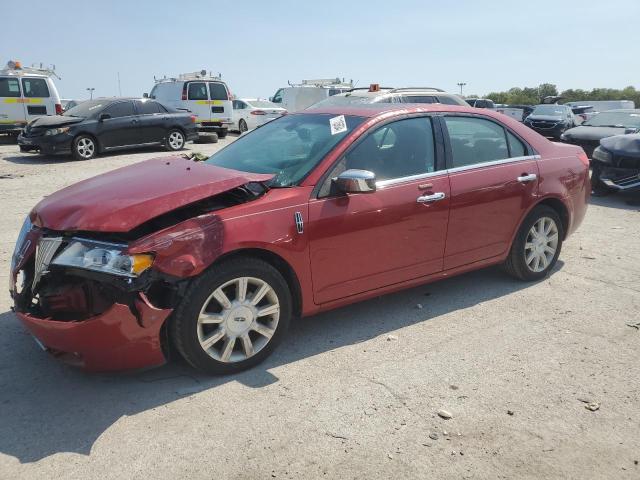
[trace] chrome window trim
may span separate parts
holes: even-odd
[[[456,167],[446,170],[450,173],[455,173],[484,167],[493,166],[518,162],[528,160],[536,160],[542,157],[539,155],[530,155],[526,156],[523,156],[491,161],[468,165],[459,167]]]
[[[377,181],[375,186],[378,188],[383,188],[399,184],[432,177],[440,175],[461,172],[486,167],[495,166],[529,160],[536,160],[541,159],[541,155],[530,155],[526,156],[514,157],[506,159],[485,162],[442,170],[392,179]]]
[[[376,182],[376,188],[383,188],[397,184],[419,180],[445,174],[449,171],[445,170],[441,170],[408,176],[391,179],[381,180]]]

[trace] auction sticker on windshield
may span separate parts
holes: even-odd
[[[347,127],[346,122],[344,115],[339,115],[341,116],[334,117],[329,120],[330,123],[331,135],[335,135],[347,131]]]

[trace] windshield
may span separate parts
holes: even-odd
[[[295,185],[303,179],[341,140],[364,120],[362,117],[319,114],[299,114],[285,116],[271,122],[238,139],[210,157],[205,163],[226,168],[253,173],[271,173],[276,175],[270,182],[270,187],[285,187]]]
[[[629,128],[640,128],[640,111],[636,112],[605,112],[597,114],[587,121],[581,124],[583,125],[592,126],[617,126]]]
[[[256,100],[253,100],[245,102],[249,104],[253,107],[260,108],[280,108],[279,106],[269,101]]]
[[[87,118],[95,113],[108,103],[103,100],[89,100],[81,103],[73,107],[66,111],[63,115],[66,116],[78,117]]]
[[[360,96],[349,94],[344,95],[339,95],[331,96],[308,107],[308,109],[322,108],[326,107],[339,106],[345,106],[363,104],[373,103],[375,97],[367,96]]]
[[[537,105],[531,115],[536,115],[557,116],[562,116],[567,112],[564,108],[558,105]]]

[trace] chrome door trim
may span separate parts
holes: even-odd
[[[534,160],[541,159],[541,155],[537,155],[522,156],[499,160],[485,162],[469,165],[420,174],[378,181],[376,183],[377,188],[383,188],[399,184],[427,178],[470,170],[486,167],[514,163],[529,160]]]
[[[450,173],[453,173],[491,166],[496,166],[506,164],[519,162],[527,160],[534,160],[542,158],[540,155],[531,155],[527,156],[514,157],[506,159],[490,161],[458,167],[456,167],[446,170]]]

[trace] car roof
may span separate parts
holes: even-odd
[[[312,109],[306,109],[292,114],[324,114],[356,116],[372,118],[387,113],[394,113],[401,114],[437,112],[455,112],[481,114],[489,113],[469,106],[452,105],[435,103],[431,104],[409,104],[387,103],[373,103],[369,104],[365,104],[342,106],[338,106],[316,107]]]
[[[610,110],[605,110],[601,112],[597,112],[600,113],[608,113],[612,112],[617,113],[640,113],[640,109],[614,109]]]

